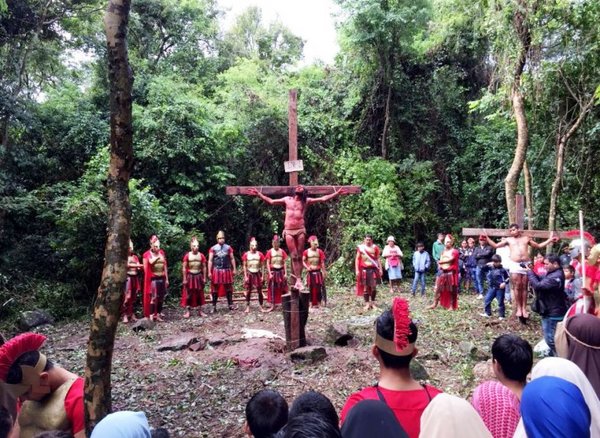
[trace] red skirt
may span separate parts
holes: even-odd
[[[438,278],[436,284],[437,289],[440,299],[440,305],[448,309],[452,309],[454,310],[458,308],[458,289],[456,284],[455,275],[454,271],[449,271],[447,272],[442,272]]]
[[[182,289],[181,307],[197,307],[205,304],[205,300],[204,289],[205,285],[202,273],[192,274],[194,273],[189,273],[187,277],[188,282]]]
[[[273,304],[281,304],[281,299],[282,295],[288,293],[288,287],[287,280],[284,275],[284,271],[283,268],[279,269],[272,268],[272,277],[269,282],[267,301]]]
[[[311,304],[318,305],[322,298],[322,288],[324,284],[323,276],[321,271],[309,271],[307,277],[307,285],[309,289],[311,297]]]
[[[212,273],[212,277],[211,281],[213,285],[224,284],[233,284],[233,277],[231,269],[221,269],[213,268]]]
[[[244,285],[247,289],[249,288],[251,289],[255,287],[259,290],[262,289],[262,283],[263,281],[261,272],[251,273],[253,272],[248,272],[248,279],[249,280],[245,281]]]

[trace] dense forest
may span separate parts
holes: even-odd
[[[309,233],[318,235],[328,256],[332,280],[350,285],[353,247],[369,231],[380,244],[388,234],[394,234],[401,248],[410,251],[418,239],[429,245],[437,231],[459,232],[461,227],[506,227],[514,215],[514,192],[526,194],[526,226],[537,229],[576,229],[578,209],[583,209],[588,230],[600,232],[600,208],[592,195],[599,192],[600,87],[600,2],[588,0],[339,0],[338,35],[341,49],[332,65],[315,64],[299,67],[304,42],[279,22],[264,23],[259,8],[248,8],[228,31],[221,28],[223,13],[214,0],[136,0],[132,2],[128,40],[133,75],[134,170],[129,189],[132,206],[132,239],[138,253],[144,251],[152,234],[159,235],[171,263],[173,289],[178,289],[179,261],[194,234],[205,250],[221,228],[228,233],[228,242],[241,253],[252,235],[264,250],[273,234],[282,232],[283,210],[270,207],[255,198],[225,196],[226,185],[287,185],[282,163],[287,159],[287,90],[298,89],[299,153],[305,167],[299,178],[306,185],[356,184],[364,193],[310,208],[307,218]],[[102,19],[104,0],[0,0],[0,317],[24,308],[47,307],[58,317],[79,313],[92,302],[102,271],[107,216],[106,179],[109,156],[109,89]]]

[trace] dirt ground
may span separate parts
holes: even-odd
[[[351,393],[376,382],[378,366],[370,351],[373,335],[373,321],[392,300],[385,284],[379,287],[380,310],[363,313],[361,303],[350,288],[340,289],[328,288],[330,307],[313,312],[309,316],[307,331],[309,345],[326,347],[327,357],[315,363],[292,361],[285,351],[283,318],[281,312],[259,313],[255,302],[250,315],[238,310],[230,313],[223,304],[217,313],[205,318],[193,317],[188,320],[183,319],[181,308],[167,308],[167,321],[148,331],[134,332],[129,325],[120,325],[117,333],[113,362],[113,410],[145,410],[152,426],[167,428],[174,437],[242,437],[245,403],[258,389],[269,388],[277,390],[291,403],[298,394],[311,389],[325,393],[339,411]],[[446,392],[468,397],[475,386],[490,375],[488,358],[492,340],[501,333],[516,332],[535,345],[542,337],[539,319],[534,318],[526,327],[510,319],[499,321],[497,317],[486,319],[480,317],[482,302],[470,294],[460,294],[458,311],[452,312],[444,309],[426,310],[429,299],[409,298],[412,316],[419,328],[417,360],[428,374],[420,377]],[[39,331],[49,336],[45,349],[48,356],[66,368],[82,375],[85,362],[88,321],[43,327]],[[354,337],[349,346],[336,346],[327,342],[327,330],[333,324],[345,325]],[[195,338],[197,350],[157,351],[174,341],[185,341]],[[275,334],[274,338],[256,337],[248,339],[243,337],[244,329],[261,329]]]

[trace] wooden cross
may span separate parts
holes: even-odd
[[[291,292],[282,297],[287,346],[291,350],[306,345],[304,330],[308,315],[308,292],[301,292],[297,287],[292,287]],[[289,173],[289,186],[260,186],[260,192],[264,195],[270,197],[275,196],[279,198],[287,196],[294,196],[294,191],[298,184],[298,171],[302,169],[302,162],[298,161],[297,140],[297,90],[289,90],[288,116],[289,120],[289,160],[285,165],[291,169],[285,171]],[[362,192],[360,186],[304,186],[310,196],[317,195],[328,195],[343,187],[346,194],[358,194]],[[251,190],[257,186],[227,186],[226,195],[252,195]],[[302,279],[302,265],[292,263],[292,274],[297,279]],[[288,247],[291,256],[297,260],[301,257],[304,248],[297,248],[293,255]]]
[[[553,232],[545,230],[528,230],[524,229],[524,198],[522,194],[516,194],[516,205],[517,223],[522,231],[522,234],[528,236],[535,238],[541,238],[546,239],[550,237],[552,233],[562,239],[571,239],[572,237],[565,231],[555,231]],[[508,229],[471,228],[462,228],[462,236],[470,236],[487,235],[491,237],[506,237],[510,236]]]

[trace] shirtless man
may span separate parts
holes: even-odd
[[[334,198],[348,193],[347,189],[343,188],[335,190],[331,194],[316,198],[308,198],[308,192],[304,186],[298,185],[295,189],[294,196],[287,196],[277,199],[273,199],[263,194],[256,188],[250,188],[247,195],[257,196],[270,205],[274,205],[285,206],[285,219],[283,235],[285,238],[289,253],[291,257],[292,270],[292,274],[296,279],[295,287],[302,290],[302,252],[305,246],[306,236],[305,220],[304,219],[307,206],[316,203],[325,202]]]
[[[272,311],[276,305],[281,304],[283,294],[287,293],[288,289],[287,280],[287,272],[285,262],[287,258],[286,252],[280,248],[280,239],[278,235],[274,235],[272,242],[272,248],[266,253],[266,265],[268,276],[268,299],[270,306],[266,311]]]
[[[261,311],[264,311],[262,307],[263,303],[262,284],[263,286],[263,269],[265,257],[261,252],[257,250],[257,240],[252,236],[249,246],[249,251],[245,252],[242,257],[242,263],[243,269],[246,304],[245,314],[250,312],[250,303],[251,293],[254,288],[257,291],[259,304]]]
[[[534,242],[531,237],[523,234],[518,225],[513,223],[509,227],[510,237],[504,238],[498,243],[495,242],[486,235],[487,243],[494,248],[500,248],[508,245],[510,252],[510,260],[504,263],[504,267],[509,269],[511,280],[510,278],[511,289],[514,295],[514,301],[516,308],[516,316],[524,320],[528,318],[529,314],[526,308],[527,302],[527,288],[528,284],[527,269],[522,267],[520,263],[529,264],[530,260],[528,246],[538,249],[542,248],[553,242],[557,242],[560,239],[552,233],[550,238],[541,243]]]

